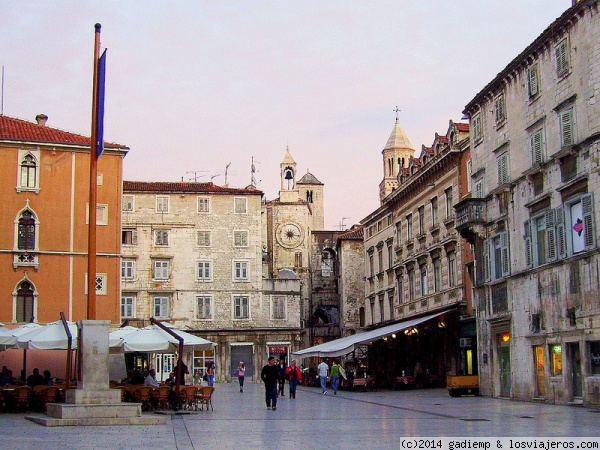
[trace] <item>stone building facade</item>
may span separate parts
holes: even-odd
[[[441,136],[437,134],[431,147],[423,146],[418,157],[409,156],[397,174],[397,186],[383,199],[380,207],[360,222],[364,225],[365,274],[366,278],[364,314],[366,328],[372,328],[430,315],[436,316],[419,326],[406,329],[402,335],[373,344],[372,354],[377,355],[371,369],[378,377],[386,379],[394,374],[381,371],[412,373],[415,366],[420,365],[440,382],[447,373],[476,373],[476,345],[474,319],[467,287],[464,263],[463,241],[455,229],[454,203],[465,193],[461,177],[468,165],[469,136],[467,124],[450,122],[447,132]],[[461,338],[469,338],[469,346],[460,347]],[[387,367],[376,360],[384,358],[392,362]],[[398,134],[398,119],[391,136]]]
[[[343,337],[354,334],[361,328],[365,326],[364,307],[364,228],[359,224],[338,236],[336,247],[338,262],[337,270],[338,276],[338,284],[340,304],[339,308],[341,335]]]
[[[242,189],[218,186],[211,183],[125,182],[123,189],[123,205],[121,282],[122,286],[121,317],[137,325],[145,325],[150,317],[166,320],[178,328],[189,330],[218,344],[215,352],[199,352],[187,356],[194,374],[202,375],[208,363],[214,361],[217,369],[216,380],[227,381],[241,360],[246,363],[248,379],[253,379],[269,355],[286,352],[300,340],[300,283],[297,278],[281,277],[263,277],[263,209],[262,193],[252,186]],[[173,358],[156,355],[154,361],[147,362],[163,373],[169,373]]]
[[[475,291],[478,325],[480,392],[486,395],[563,404],[578,403],[600,406],[600,306],[598,233],[600,106],[600,20],[597,0],[583,0],[574,3],[467,104],[464,112],[470,119],[472,167],[471,183],[473,196],[457,205],[457,227],[475,249]]]

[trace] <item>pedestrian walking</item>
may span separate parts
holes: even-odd
[[[323,395],[327,395],[327,389],[326,387],[327,379],[329,375],[329,367],[327,363],[326,363],[324,359],[321,359],[321,363],[317,366],[317,370],[319,377]]]
[[[337,359],[334,359],[333,364],[332,364],[330,373],[331,383],[332,388],[334,391],[334,395],[337,395],[338,386],[340,374],[340,367],[339,363]]]
[[[236,370],[239,383],[241,394],[243,391],[244,382],[245,376],[245,369],[244,362],[240,360],[239,365],[237,371]]]
[[[285,396],[284,391],[286,376],[287,364],[286,366],[284,357],[280,357],[279,363],[277,366],[279,373],[279,377],[280,375],[279,381],[278,394],[282,396]]]
[[[208,386],[213,386],[214,384],[214,376],[215,366],[214,362],[209,362],[208,366],[206,371],[207,381]]]
[[[296,360],[292,360],[291,365],[287,367],[286,372],[286,377],[289,381],[289,385],[290,399],[295,399],[296,393],[296,389],[297,385],[301,382],[302,378],[302,374],[300,368],[296,364]]]
[[[263,367],[261,373],[261,379],[265,384],[265,396],[267,408],[271,408],[276,411],[278,388],[279,375],[279,371],[275,363],[275,358],[271,356],[268,360],[268,364]]]

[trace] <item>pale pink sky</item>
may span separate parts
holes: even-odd
[[[279,166],[288,144],[301,176],[308,170],[325,184],[325,228],[337,230],[343,216],[347,226],[357,223],[378,206],[378,186],[382,176],[381,152],[394,125],[396,104],[401,110],[399,119],[416,150],[432,143],[435,132],[445,133],[449,119],[461,120],[464,105],[571,4],[571,0],[493,0],[285,1],[159,1],[3,0],[0,4],[0,65],[5,65],[4,114],[32,121],[37,113],[49,115],[48,125],[85,135],[90,135],[92,64],[95,22],[102,23],[102,48],[108,48],[107,65],[105,140],[130,146],[131,150],[124,162],[124,179],[147,181],[177,181],[193,179],[192,171],[199,171],[200,180],[224,184],[224,167],[229,162],[228,183],[236,188],[250,184],[251,157],[256,160],[258,187],[272,200],[280,189]]]

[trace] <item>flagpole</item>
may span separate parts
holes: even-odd
[[[96,209],[97,197],[97,148],[98,124],[97,117],[98,113],[97,109],[98,103],[98,82],[100,39],[100,34],[101,26],[98,22],[95,26],[95,40],[94,53],[92,115],[90,159],[89,211],[88,254],[88,270],[87,289],[88,293],[87,302],[87,311],[86,318],[89,320],[96,320],[96,219],[97,213]]]

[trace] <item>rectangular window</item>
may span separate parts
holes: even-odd
[[[474,198],[484,198],[484,189],[483,178],[481,178],[476,181],[474,185]]]
[[[568,42],[566,38],[557,44],[555,48],[556,64],[557,76],[561,77],[565,75],[569,72],[569,51]]]
[[[126,245],[129,246],[133,245],[137,245],[137,230],[135,229],[123,229],[122,232],[122,242],[121,240],[122,245]]]
[[[509,237],[508,232],[502,232],[497,235],[490,238],[484,241],[484,269],[486,281],[490,281],[503,278],[510,274],[509,243]]]
[[[197,280],[202,281],[212,281],[212,261],[208,261],[204,260],[205,261],[197,261]]]
[[[132,195],[123,195],[122,200],[122,211],[129,212],[134,211],[134,196]]]
[[[388,264],[388,269],[392,269],[393,265],[393,255],[392,244],[391,242],[387,244],[387,248]]]
[[[170,260],[155,259],[153,262],[153,280],[159,280],[163,281],[165,280],[169,280],[170,276]]]
[[[169,230],[159,229],[155,230],[154,231],[154,245],[157,246],[169,246]]]
[[[414,300],[415,296],[415,285],[414,270],[412,269],[408,271],[409,294],[409,300]]]
[[[530,137],[530,144],[532,159],[532,165],[540,164],[544,162],[543,145],[543,130],[539,129],[533,133]]]
[[[210,198],[206,197],[198,197],[197,202],[197,211],[200,213],[209,213],[210,211]]]
[[[295,256],[294,261],[294,267],[299,267],[297,268],[303,267],[302,254],[301,252],[296,252],[294,256]]]
[[[472,188],[472,172],[473,174],[472,165],[472,160],[470,159],[468,160],[467,161],[467,192],[471,192]]]
[[[197,296],[196,299],[197,308],[196,313],[196,318],[198,319],[205,320],[212,319],[212,306],[211,308],[212,300],[212,296]]]
[[[574,121],[573,108],[569,108],[559,113],[560,136],[561,140],[561,147],[568,146],[574,144]]]
[[[164,213],[168,213],[169,211],[169,196],[156,196],[156,211],[159,212]]]
[[[396,245],[400,246],[402,243],[402,236],[401,232],[402,226],[401,220],[396,223]]]
[[[247,199],[245,198],[234,198],[234,210],[235,214],[243,214],[247,213]]]
[[[384,268],[383,267],[383,254],[381,246],[377,251],[378,257],[378,273],[383,272]]]
[[[154,317],[159,318],[169,318],[169,303],[170,297],[153,297],[153,303]]]
[[[249,296],[245,296],[234,296],[234,319],[249,319]]]
[[[134,279],[135,275],[135,261],[133,260],[122,260],[121,263],[121,278],[124,280],[130,280]]]
[[[439,221],[438,208],[438,199],[439,198],[435,197],[431,199],[432,222],[432,227],[436,227]]]
[[[501,93],[495,100],[496,123],[499,124],[505,121],[506,119],[506,115],[505,102],[504,93]]]
[[[279,320],[286,318],[286,296],[272,296],[272,319]]]
[[[96,274],[95,283],[95,291],[97,295],[107,295],[107,274]],[[85,277],[85,284],[84,291],[86,295],[88,292],[88,275],[86,272]]]
[[[570,254],[575,254],[584,251],[590,250],[596,247],[596,238],[594,213],[593,193],[586,193],[578,199],[567,204],[566,208],[568,223],[568,243]]]
[[[589,358],[591,365],[591,376],[600,376],[600,341],[589,341],[589,349],[590,353]]]
[[[421,205],[418,209],[419,219],[419,235],[421,236],[425,234],[425,219],[424,215],[425,207]]]
[[[428,295],[428,289],[427,270],[427,266],[424,264],[419,267],[421,280],[420,278],[421,284],[421,295],[423,296]]]
[[[454,188],[450,187],[443,192],[445,192],[446,202],[446,218],[450,218],[454,217],[454,212],[453,193],[453,189]]]
[[[448,284],[450,288],[457,286],[457,280],[456,257],[456,253],[453,251],[447,254],[448,272]]]
[[[408,240],[412,240],[413,238],[413,229],[412,214],[408,214],[406,217],[407,227],[407,238]]]
[[[383,294],[380,294],[378,297],[379,308],[380,318],[380,322],[384,322],[385,321],[384,308],[384,298]]]
[[[203,230],[199,230],[201,231],[197,231],[197,246],[202,247],[210,247],[211,245],[211,231]]]
[[[108,204],[96,204],[96,225],[108,225]],[[86,224],[89,224],[89,203],[86,203]]]
[[[234,281],[248,281],[249,277],[249,263],[246,261],[234,261]]]
[[[234,231],[234,246],[237,247],[248,247],[248,231]]]
[[[550,346],[551,366],[551,376],[562,376],[562,349],[561,344],[555,344]]]
[[[135,296],[129,295],[122,295],[120,304],[121,308],[121,318],[135,318]]]
[[[483,139],[482,126],[481,114],[479,113],[478,113],[473,116],[472,120],[473,132],[473,139],[475,143],[479,142]]]
[[[372,277],[374,276],[374,257],[373,253],[370,253],[369,256],[369,276]]]
[[[498,181],[498,186],[510,182],[509,161],[509,155],[507,151],[497,157]]]
[[[539,81],[538,68],[537,64],[532,66],[528,70],[528,91],[529,97],[535,97],[539,92]]]
[[[390,320],[392,320],[395,318],[394,305],[394,296],[393,292],[389,292],[388,295],[388,303],[390,315]]]
[[[404,301],[404,294],[403,287],[404,289],[403,279],[403,275],[398,275],[396,280],[397,282],[398,296],[398,300],[400,304]]]
[[[433,258],[434,278],[434,291],[439,293],[442,289],[441,267],[441,262],[440,258],[435,258],[434,260]]]

